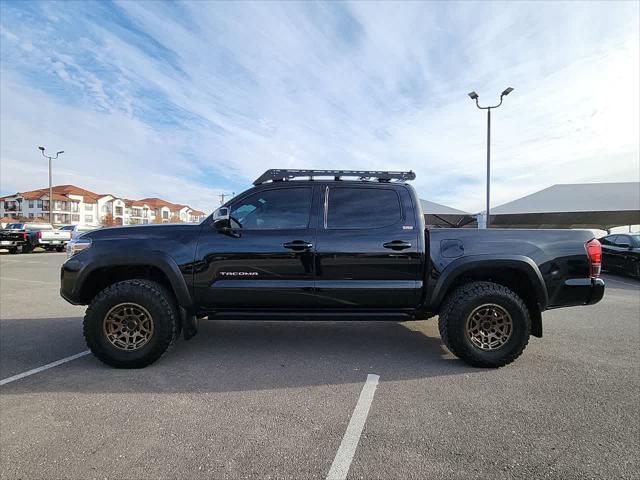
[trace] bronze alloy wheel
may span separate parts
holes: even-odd
[[[144,307],[134,303],[121,303],[110,309],[104,318],[103,327],[104,334],[110,343],[118,349],[128,351],[134,351],[139,349],[146,345],[152,337],[154,332],[154,322],[152,317]]]
[[[485,304],[474,309],[467,319],[465,333],[474,346],[485,351],[490,351],[498,349],[505,345],[512,336],[513,328],[513,322],[510,314],[501,306],[494,304]]]

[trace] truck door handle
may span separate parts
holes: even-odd
[[[313,244],[312,243],[300,240],[294,240],[296,241],[288,242],[284,243],[283,246],[285,248],[297,251],[307,250],[312,248]]]
[[[386,248],[394,250],[403,250],[409,248],[411,248],[411,243],[403,241],[397,240],[393,240],[395,241],[388,242],[383,244],[383,247]]]

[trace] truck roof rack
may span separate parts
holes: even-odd
[[[340,180],[344,177],[355,177],[361,180],[376,180],[379,182],[390,182],[394,180],[402,181],[413,180],[417,177],[413,171],[404,172],[394,171],[369,171],[347,170],[304,170],[282,169],[271,169],[266,171],[257,179],[252,184],[257,185],[263,184],[269,181],[275,182],[292,180],[296,178],[307,177],[312,181],[316,177],[333,177],[334,180]]]

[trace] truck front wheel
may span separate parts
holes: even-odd
[[[160,284],[148,280],[136,279],[118,282],[102,290],[92,301],[86,312],[83,325],[84,336],[91,351],[101,361],[111,366],[119,368],[142,368],[156,361],[168,348],[177,332],[178,316],[176,305],[172,295]]]
[[[478,367],[501,367],[514,361],[523,351],[528,343],[531,327],[531,321],[527,307],[520,297],[503,285],[490,282],[471,282],[461,286],[449,294],[440,311],[439,318],[439,329],[442,340],[450,351],[470,365]]]

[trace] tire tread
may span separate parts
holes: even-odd
[[[444,302],[439,314],[438,323],[439,333],[444,344],[453,354],[473,366],[498,368],[511,363],[522,354],[528,343],[531,329],[531,322],[528,308],[522,299],[514,292],[501,284],[485,281],[474,281],[464,284],[450,293]],[[451,341],[449,329],[450,320],[457,315],[461,315],[461,309],[469,302],[478,297],[486,295],[498,295],[507,297],[516,304],[523,314],[526,324],[527,333],[523,341],[507,355],[501,358],[499,362],[488,362],[467,348],[462,347]]]
[[[171,295],[163,286],[150,280],[140,279],[132,279],[118,282],[110,285],[98,293],[92,300],[86,311],[83,323],[83,334],[88,347],[97,358],[104,363],[119,368],[143,368],[159,359],[173,343],[177,337],[178,319],[176,308]],[[93,336],[90,331],[90,323],[95,311],[100,303],[106,301],[113,295],[129,293],[132,288],[138,292],[142,291],[149,295],[151,300],[159,302],[162,309],[169,323],[171,334],[162,339],[142,358],[129,361],[116,360],[103,348],[98,339]]]

